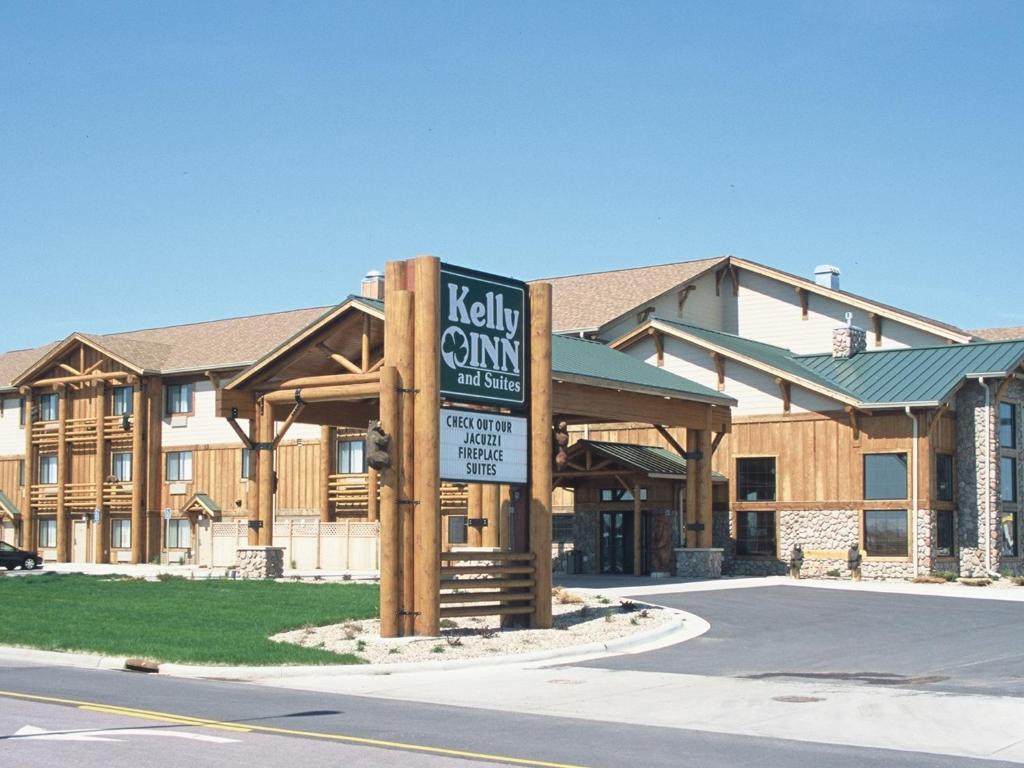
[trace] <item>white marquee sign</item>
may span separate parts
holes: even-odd
[[[442,480],[453,482],[526,484],[527,480],[528,454],[527,447],[527,418],[459,409],[442,408],[440,422],[440,475]]]

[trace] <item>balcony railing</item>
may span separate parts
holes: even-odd
[[[364,515],[368,507],[369,491],[367,476],[362,474],[330,475],[328,487],[328,501],[334,505],[335,513],[340,515],[349,514]],[[443,514],[462,512],[468,507],[468,491],[465,485],[442,483],[440,495],[441,509]]]

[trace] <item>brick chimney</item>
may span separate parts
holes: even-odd
[[[365,298],[377,300],[383,300],[384,296],[384,274],[376,270],[370,270],[363,278],[361,284],[361,296]]]
[[[833,330],[832,342],[833,358],[848,359],[859,353],[863,352],[867,349],[866,331],[852,324],[852,313],[846,312],[847,324]]]

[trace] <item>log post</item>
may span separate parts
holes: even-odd
[[[508,487],[504,485],[487,484],[482,487],[480,500],[483,516],[487,523],[486,527],[482,529],[481,546],[493,548],[505,548],[507,537],[502,537],[501,532],[500,512],[502,505],[503,493]]]
[[[412,330],[414,315],[414,294],[408,290],[397,290],[393,298],[393,308],[388,310],[389,318],[393,314],[398,328],[394,359],[399,378],[399,384],[402,389],[399,404],[401,423],[399,432],[401,437],[395,452],[400,454],[400,470],[397,481],[400,500],[412,501],[416,496],[415,480],[416,468],[414,459],[416,398],[413,390],[415,386],[415,339]],[[414,505],[408,503],[399,506],[400,520],[400,535],[401,607],[404,612],[401,631],[404,637],[414,633],[413,611],[415,606],[415,536]]]
[[[467,520],[479,520],[484,519],[483,508],[483,485],[476,483],[472,483],[467,486]],[[472,547],[482,547],[482,529],[476,526],[467,525],[467,546]]]
[[[686,467],[686,484],[684,521],[685,525],[685,539],[687,547],[695,548],[699,546],[698,539],[698,532],[690,527],[698,522],[698,488],[699,484],[698,471],[695,460],[687,458]],[[686,431],[686,453],[692,456],[698,449],[698,443],[696,430],[688,427]]]
[[[320,492],[321,496],[319,509],[321,522],[330,522],[330,481],[332,458],[335,443],[334,438],[334,429],[328,426],[321,426],[321,449],[319,467]]]
[[[370,522],[377,522],[379,518],[379,499],[380,479],[378,471],[370,467],[367,473],[367,520]],[[381,385],[382,392],[384,387],[384,383],[382,378]],[[386,430],[387,434],[392,434]]]
[[[66,486],[68,479],[67,465],[68,461],[66,435],[68,412],[69,405],[68,398],[69,393],[65,385],[57,385],[58,403],[57,472],[56,531],[57,562],[68,562],[70,558],[69,540],[70,536],[70,523],[66,505]]]
[[[392,466],[381,473],[380,529],[380,632],[382,637],[396,637],[400,635],[401,586],[401,556],[400,535],[399,482],[401,459],[399,452],[392,450]],[[399,382],[397,370],[394,366],[385,366],[382,370],[380,404],[380,420],[382,429],[392,437],[392,445],[401,439],[401,416],[399,410]]]
[[[440,267],[437,257],[421,256],[413,261],[415,287],[415,380],[417,388],[414,437],[415,443],[415,549],[416,599],[415,634],[433,636],[439,634],[440,608],[440,517],[439,442],[440,420],[439,313]]]
[[[145,483],[144,493],[150,556],[160,552],[162,541],[167,532],[161,513],[165,467],[162,455],[162,439],[164,402],[163,397],[163,383],[160,377],[154,376],[147,379],[146,393],[147,413],[136,417],[146,427],[143,437],[146,447],[144,454],[146,467],[133,468],[133,479],[136,470]]]
[[[261,408],[266,407],[262,399],[256,402],[253,416],[249,421],[249,433],[250,441],[253,446],[250,456],[250,468],[253,478],[247,493],[247,534],[246,545],[251,546],[257,546],[259,542],[259,532],[254,526],[260,519],[259,505],[260,501],[259,485],[265,457],[265,452],[257,448],[260,440],[259,429],[259,414]]]
[[[511,494],[509,485],[504,484],[497,487],[493,505],[485,502],[485,513],[488,517],[490,532],[485,529],[484,546],[496,548],[505,551],[510,551],[511,538],[510,533],[510,518],[509,511]]]
[[[95,494],[94,498],[95,508],[99,513],[98,521],[95,515],[91,516],[93,531],[93,563],[104,563],[108,561],[106,555],[108,548],[105,539],[104,532],[107,528],[107,517],[104,507],[104,490],[105,486],[107,459],[105,426],[106,404],[106,390],[103,381],[97,381],[95,385],[95,412],[96,436],[94,472]]]
[[[133,405],[132,426],[132,482],[131,505],[131,561],[136,564],[143,563],[145,559],[145,546],[147,539],[146,521],[144,513],[143,499],[145,463],[144,459],[143,426],[146,414],[143,405],[142,381],[137,378],[130,380],[132,387],[132,401]]]
[[[550,628],[552,624],[551,590],[552,582],[552,566],[551,547],[552,531],[551,508],[552,474],[552,445],[551,362],[552,350],[551,327],[551,285],[546,282],[529,286],[530,316],[530,472],[529,539],[530,551],[535,557],[535,601],[531,624],[533,628]]]
[[[633,549],[634,553],[633,576],[640,576],[642,573],[642,516],[641,487],[639,478],[634,481],[633,490]]]
[[[259,546],[269,546],[273,544],[274,500],[274,462],[275,452],[273,447],[274,429],[273,405],[264,401],[263,407],[258,414],[258,448],[261,454],[258,488],[259,504],[259,519],[262,523],[256,538]]]
[[[711,429],[707,428],[697,432],[697,449],[703,457],[697,462],[697,522],[703,525],[699,538],[701,547],[712,547],[712,479],[711,464],[712,450],[711,446],[712,440]]]

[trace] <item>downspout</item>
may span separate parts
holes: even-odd
[[[913,438],[912,447],[912,501],[911,524],[913,568],[913,572],[915,579],[919,574],[918,545],[917,527],[919,498],[919,425],[917,417],[911,411],[910,406],[905,406],[905,413],[913,422],[912,434]]]
[[[992,520],[991,497],[991,459],[992,429],[991,391],[985,380],[985,376],[977,376],[977,382],[983,387],[985,394],[985,445],[984,498],[985,554],[986,572],[992,575],[992,559],[991,534]]]

